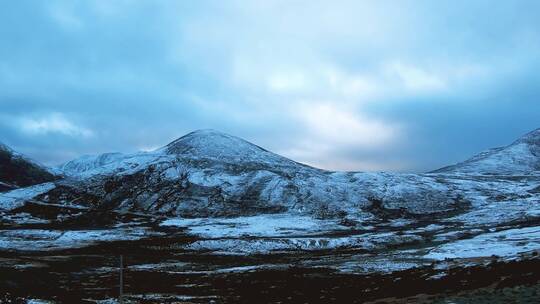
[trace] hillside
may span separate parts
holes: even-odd
[[[540,129],[536,129],[520,138],[508,146],[498,148],[494,148],[481,153],[463,162],[433,171],[436,173],[453,173],[468,174],[491,175],[522,175],[529,174],[540,171]]]
[[[25,187],[50,181],[57,179],[57,177],[46,169],[46,168],[15,152],[7,146],[0,143],[0,191],[4,191],[21,187]]]

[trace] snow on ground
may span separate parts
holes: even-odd
[[[489,233],[482,234],[469,239],[460,240],[444,244],[433,249],[423,257],[430,259],[441,260],[449,258],[467,258],[496,256],[503,257],[510,257],[518,254],[535,250],[540,250],[540,227],[531,227],[512,229]]]
[[[320,220],[307,216],[283,214],[268,214],[264,215],[242,217],[217,219],[201,218],[190,219],[180,218],[176,218],[168,219],[161,223],[162,226],[171,226],[187,228],[189,233],[202,238],[222,238],[243,237],[247,236],[252,237],[271,237],[320,234],[322,232],[328,233],[334,231],[338,231],[347,230],[348,228],[339,224],[334,220]]]
[[[354,234],[349,228],[339,224],[336,220],[321,220],[306,216],[286,214],[268,214],[255,216],[220,219],[197,218],[193,219],[178,218],[168,219],[160,224],[164,227],[177,227],[187,229],[187,233],[191,234],[201,239],[185,246],[185,249],[193,250],[210,251],[221,254],[247,254],[294,250],[318,250],[340,248],[352,248],[373,249],[392,244],[399,244],[421,240],[420,236],[409,234],[397,234],[393,232],[389,232]],[[348,236],[342,234],[348,231],[352,232]]]
[[[50,220],[41,218],[35,217],[28,213],[22,212],[14,214],[3,214],[1,215],[2,217],[1,221],[4,222],[12,224],[21,225],[26,224],[47,224],[51,222]]]
[[[536,218],[540,216],[540,209],[537,203],[524,201],[520,202],[512,201],[507,201],[505,202],[499,202],[495,204],[488,204],[480,208],[468,212],[449,219],[449,221],[457,221],[463,223],[463,227],[485,227],[522,220],[528,218]]]
[[[16,189],[8,192],[0,193],[0,210],[11,210],[23,206],[26,201],[51,190],[55,187],[55,183],[45,183],[37,185],[23,188]]]
[[[146,228],[123,228],[121,229],[85,230],[66,230],[68,231],[56,230],[26,229],[12,230],[0,230],[0,251],[14,250],[29,251],[35,251],[58,250],[73,248],[79,248],[95,244],[101,242],[126,241],[130,241],[142,239],[151,236],[155,236],[159,233],[151,232]]]
[[[339,272],[346,273],[371,273],[375,272],[380,273],[391,273],[396,271],[400,271],[415,268],[423,265],[413,260],[409,260],[392,257],[375,258],[372,256],[367,256],[365,260],[358,261],[353,260],[349,261],[339,264],[335,267]]]
[[[26,302],[26,304],[51,304],[55,302],[47,301],[49,300],[33,299],[28,299]]]
[[[289,237],[263,238],[245,238],[241,239],[235,238],[214,239],[198,240],[183,247],[186,249],[198,251],[209,251],[215,254],[248,255],[251,254],[265,254],[279,252],[299,250],[302,251],[310,251],[336,249],[352,249],[375,250],[394,245],[412,243],[422,240],[420,236],[409,234],[399,234],[388,232],[390,233],[373,233],[356,235],[340,236],[311,236]]]

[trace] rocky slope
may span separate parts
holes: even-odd
[[[51,181],[52,181],[58,178],[44,167],[34,162],[20,154],[15,152],[7,146],[0,143],[0,192],[21,187],[25,187]]]
[[[435,173],[449,173],[494,175],[522,175],[536,173],[540,172],[540,129],[536,129],[507,146],[498,148],[494,148],[481,153],[463,162],[436,170]]]

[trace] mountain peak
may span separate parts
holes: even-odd
[[[230,135],[225,133],[214,129],[197,129],[185,135],[186,136],[232,136]]]
[[[278,156],[258,146],[238,137],[234,136],[212,129],[203,129],[191,132],[168,144],[164,149],[167,154],[185,155],[201,157],[216,158],[232,160],[259,160],[270,157],[271,158]]]

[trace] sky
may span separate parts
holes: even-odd
[[[137,1],[111,0],[59,1],[17,0],[3,3],[0,12],[0,141],[36,160],[52,166],[83,155],[117,151],[126,153],[157,148],[193,130],[210,128],[241,137],[277,153],[301,162],[331,170],[424,172],[463,160],[485,149],[509,144],[523,134],[540,127],[540,1],[484,1],[480,0],[400,1],[314,0]]]

